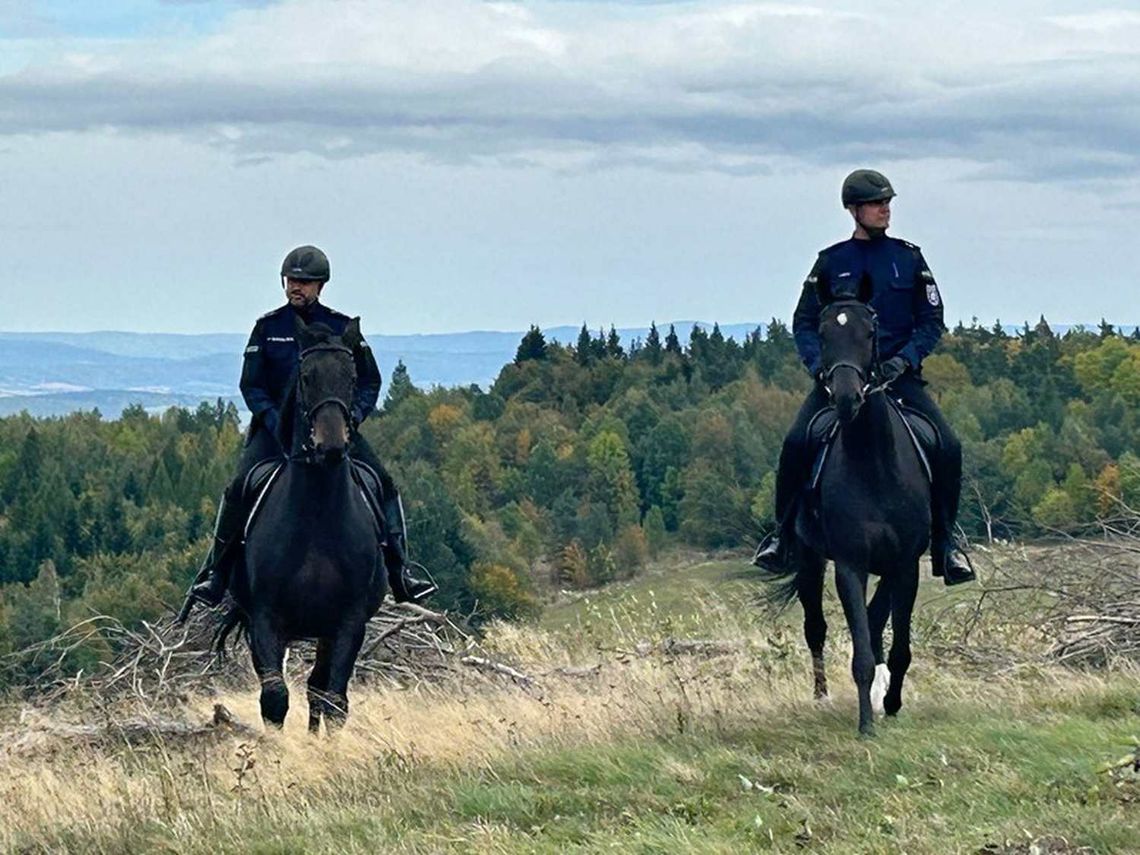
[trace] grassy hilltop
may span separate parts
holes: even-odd
[[[754,583],[741,579],[739,557],[713,561],[673,557],[632,583],[560,602],[547,610],[541,625],[498,625],[484,642],[488,652],[533,678],[532,684],[474,672],[402,691],[353,687],[351,719],[338,738],[313,740],[304,732],[303,674],[293,673],[293,707],[284,733],[195,744],[146,739],[130,744],[75,747],[37,726],[37,713],[4,728],[5,773],[0,804],[0,848],[6,851],[191,852],[657,852],[1044,853],[1140,851],[1140,781],[1132,769],[1114,763],[1134,750],[1140,729],[1140,674],[1122,665],[1083,673],[1049,665],[1041,655],[1048,642],[1024,593],[1004,599],[988,570],[993,598],[924,581],[911,679],[899,719],[880,723],[875,741],[857,739],[845,626],[833,600],[829,610],[832,704],[819,707],[810,700],[809,667],[794,608],[776,621],[753,605]],[[244,722],[257,721],[253,690],[221,698]],[[715,642],[703,656],[669,651],[670,638]],[[189,718],[205,718],[217,697],[188,699]]]

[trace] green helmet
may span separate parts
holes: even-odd
[[[866,169],[858,169],[849,174],[842,184],[842,203],[844,207],[871,202],[880,201],[893,198],[896,194],[888,179],[882,174],[874,170]]]
[[[315,246],[305,245],[293,249],[283,260],[281,268],[281,277],[299,280],[327,282],[330,277],[330,266],[328,258],[324,252]]]

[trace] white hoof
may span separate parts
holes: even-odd
[[[890,673],[886,664],[881,663],[876,666],[875,673],[871,688],[871,699],[873,711],[877,714],[885,714],[884,701],[885,695],[888,689],[890,681]]]

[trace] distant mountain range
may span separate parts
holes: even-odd
[[[156,412],[173,405],[195,406],[203,400],[230,399],[244,407],[237,387],[246,334],[216,333],[195,335],[155,334],[110,331],[82,333],[42,333],[0,332],[0,416],[25,411],[37,416],[50,416],[97,408],[107,417],[117,417],[125,407],[136,403]],[[386,381],[398,361],[403,360],[414,383],[422,387],[478,384],[486,388],[515,353],[523,332],[474,331],[448,334],[367,335]],[[561,326],[543,330],[549,341],[576,342],[580,327]],[[723,334],[742,340],[757,324],[722,324]],[[649,328],[619,329],[624,344],[647,334]],[[694,321],[674,322],[679,336],[686,342]],[[668,329],[668,322],[660,329],[663,336]]]
[[[226,333],[190,335],[137,333],[110,331],[83,333],[38,333],[0,332],[0,416],[25,411],[37,416],[51,416],[98,408],[105,417],[117,417],[125,407],[135,403],[155,412],[173,405],[194,406],[204,400],[232,400],[244,408],[237,386],[246,335]],[[386,381],[398,360],[403,360],[414,383],[422,387],[478,384],[486,388],[515,353],[523,332],[473,331],[447,334],[367,335]],[[575,343],[580,326],[559,326],[543,330],[548,341]],[[739,341],[762,324],[721,324],[722,333]],[[646,336],[648,327],[618,329],[624,344]],[[673,324],[684,344],[694,321],[677,321]],[[663,337],[669,323],[658,325]],[[1053,326],[1059,334],[1070,326]],[[698,322],[708,330],[713,324]]]

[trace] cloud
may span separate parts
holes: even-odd
[[[206,142],[248,161],[301,152],[335,160],[398,151],[441,162],[527,164],[572,171],[634,166],[673,171],[708,170],[760,175],[790,162],[814,165],[939,157],[976,163],[979,175],[1031,181],[1131,180],[1140,166],[1140,14],[1100,9],[1068,17],[974,2],[950,12],[881,13],[868,1],[865,11],[758,3],[667,4],[357,0],[296,0],[232,11],[208,36],[40,46],[22,67],[0,77],[0,135],[104,129],[177,135]]]

